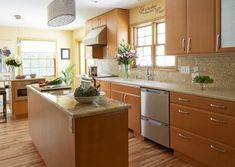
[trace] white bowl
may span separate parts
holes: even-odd
[[[74,97],[76,101],[80,102],[81,103],[90,103],[94,101],[98,96],[90,96],[86,97]]]
[[[102,96],[106,95],[105,94],[105,92],[100,92],[100,95],[96,96],[81,97],[75,97],[74,95],[75,100],[81,103],[90,103],[97,99],[97,97]]]
[[[105,105],[107,102],[107,97],[106,99],[105,95],[101,95],[99,96],[95,99],[95,103],[99,105]]]

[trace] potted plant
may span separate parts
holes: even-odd
[[[204,90],[205,88],[205,84],[213,83],[214,81],[210,76],[206,76],[202,75],[204,76],[197,75],[199,76],[195,76],[193,79],[193,83],[197,83],[201,84],[201,90]]]
[[[133,49],[130,44],[126,43],[123,41],[121,42],[117,50],[117,54],[116,59],[117,60],[119,65],[124,65],[125,75],[126,79],[127,78],[129,77],[129,73],[130,65],[133,64],[133,63],[136,59],[137,58],[136,54],[136,50]]]
[[[66,85],[71,86],[73,82],[74,78],[74,63],[73,65],[69,65],[68,67],[63,70],[62,71],[62,79]]]

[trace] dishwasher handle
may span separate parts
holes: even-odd
[[[167,94],[168,96],[169,92],[167,91],[154,89],[142,88],[141,87],[141,92],[149,93],[147,92],[151,93],[162,94]]]
[[[149,118],[147,118],[143,116],[141,118],[142,120],[148,122],[146,123],[150,123],[158,126],[168,126],[168,124],[156,121]]]

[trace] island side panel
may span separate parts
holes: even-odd
[[[122,111],[105,114],[82,118],[77,118],[75,121],[75,128],[76,134],[75,138],[76,148],[76,167],[128,167],[128,110],[124,110]]]
[[[30,134],[34,143],[47,166],[48,167],[75,167],[75,143],[74,138],[75,140],[75,135],[69,132],[69,126],[68,116],[38,94],[38,92],[34,90],[28,89],[28,114],[29,126]]]

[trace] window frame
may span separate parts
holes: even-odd
[[[51,39],[46,39],[34,38],[36,39],[32,38],[34,39],[30,38],[31,39],[25,38],[19,39],[20,42],[25,41],[34,41],[49,42],[54,42],[55,44],[55,49],[53,61],[54,63],[54,75],[39,76],[42,77],[48,77],[48,78],[52,77],[56,77],[57,75],[57,68],[58,60],[56,56],[57,56],[58,52],[57,47],[58,49],[57,44],[57,40]],[[21,47],[22,46],[18,47],[18,52],[21,59],[23,59],[21,48]],[[21,68],[21,69],[23,73],[23,68]]]
[[[156,60],[157,58],[156,52],[156,48],[159,44],[157,44],[157,25],[161,23],[165,23],[166,22],[165,19],[160,19],[162,20],[153,20],[149,22],[138,24],[137,24],[133,26],[132,27],[133,34],[132,43],[135,49],[139,47],[145,47],[145,45],[143,46],[138,46],[138,35],[137,37],[138,28],[146,27],[147,26],[152,25],[152,45],[147,45],[150,46],[151,46],[151,57],[152,63],[147,67],[150,67],[154,69],[168,71],[177,71],[178,62],[177,60],[177,56],[173,55],[171,56],[175,56],[175,65],[173,66],[166,66],[160,67],[162,66],[157,66]],[[141,66],[141,68],[146,68],[146,66]],[[160,44],[161,45],[165,45],[165,42],[164,44]],[[138,66],[138,64],[135,65]],[[165,33],[166,35],[166,32]]]
[[[153,56],[152,56],[154,52],[153,51],[154,48],[153,47],[154,41],[153,40],[154,36],[153,27],[154,26],[153,23],[144,23],[146,24],[141,24],[134,27],[134,36],[133,36],[134,38],[133,42],[134,46],[135,49],[143,47],[151,47],[151,64],[147,66],[149,67],[153,67],[154,65],[154,63]],[[138,35],[137,37],[138,29],[141,28],[146,27],[148,26],[152,26],[152,43],[153,44],[149,45],[138,46]],[[148,67],[146,66],[140,66],[143,67]]]

